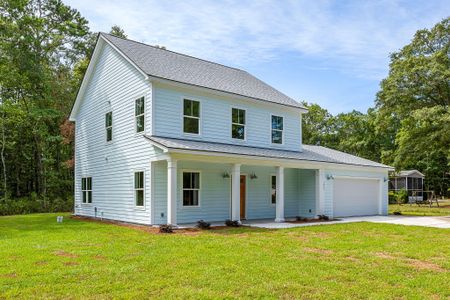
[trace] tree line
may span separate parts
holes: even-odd
[[[87,68],[97,35],[90,30],[87,20],[76,10],[57,0],[0,0],[0,151],[1,165],[0,204],[3,208],[21,198],[23,204],[39,201],[35,205],[42,210],[70,209],[73,198],[74,137],[73,126],[67,119],[83,76]],[[391,55],[389,76],[381,82],[374,106],[365,113],[355,111],[334,116],[317,104],[305,103],[311,111],[303,117],[303,142],[309,144],[318,144],[347,152],[394,166],[398,169],[415,168],[425,173],[429,187],[443,194],[449,189],[450,119],[449,104],[450,100],[449,21],[448,17],[430,29],[419,30],[408,45]],[[121,37],[127,37],[120,27],[114,26],[110,32]]]

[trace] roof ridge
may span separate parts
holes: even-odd
[[[100,33],[100,34],[110,36],[127,41],[132,42],[146,46],[159,50],[170,52],[179,55],[198,60],[213,64],[232,69],[242,72],[245,72],[249,74],[251,74],[242,69],[235,67],[228,66],[223,64],[208,60],[190,55],[159,47],[134,40],[117,36],[109,33],[101,32]]]

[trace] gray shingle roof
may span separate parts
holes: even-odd
[[[204,152],[210,152],[241,155],[246,156],[254,156],[281,159],[289,159],[305,161],[322,162],[338,164],[352,165],[385,168],[391,168],[391,167],[346,153],[320,146],[303,145],[303,152],[254,147],[236,145],[210,142],[188,140],[153,136],[146,136],[149,140],[170,150],[186,150]]]
[[[258,79],[245,71],[174,52],[127,39],[119,38],[109,34],[102,33],[100,34],[115,46],[145,73],[150,76],[202,87],[248,97],[264,101],[276,103],[293,107],[304,108],[300,103],[287,96]]]

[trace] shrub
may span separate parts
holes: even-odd
[[[331,219],[326,215],[318,215],[319,220],[327,221]]]
[[[401,211],[394,211],[393,214],[396,215],[402,215]]]
[[[296,221],[307,222],[309,219],[305,217],[297,216],[296,219]]]
[[[393,191],[389,191],[388,194],[389,204],[397,204],[397,194]]]
[[[197,228],[205,230],[206,229],[210,229],[211,224],[207,222],[204,221],[204,220],[201,220],[197,221]]]
[[[236,221],[233,221],[229,219],[228,218],[225,222],[225,225],[229,227],[239,227],[241,226],[240,222],[235,220]]]
[[[164,225],[160,225],[159,228],[159,232],[162,233],[173,233],[173,226],[169,224],[165,225],[164,223]]]
[[[11,198],[1,201],[0,202],[0,215],[10,215],[25,214],[34,213],[57,212],[67,212],[72,211],[73,207],[73,197],[68,197],[65,199],[61,198],[49,199],[46,200],[37,198],[37,195],[32,193],[32,194],[28,199],[27,197],[21,198]]]
[[[408,202],[408,195],[406,190],[404,189],[403,189],[398,192],[397,193],[397,203],[400,204],[404,204]]]

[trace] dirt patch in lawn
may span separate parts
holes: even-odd
[[[445,269],[438,265],[431,262],[419,260],[417,259],[408,259],[406,260],[408,264],[408,265],[414,268],[419,270],[423,270],[439,272],[443,272],[446,270]]]
[[[5,278],[17,278],[17,274],[15,273],[7,273],[9,274],[4,274],[0,275],[0,277]]]
[[[34,263],[35,265],[40,266],[46,265],[49,263],[46,261],[38,261]]]
[[[78,256],[78,255],[72,253],[66,252],[62,250],[59,250],[54,252],[54,255],[62,257],[75,258],[79,257]]]
[[[77,262],[71,261],[66,262],[62,263],[66,266],[76,266],[80,264]]]
[[[376,256],[380,258],[387,259],[393,259],[397,258],[385,252],[376,252],[375,255]]]

